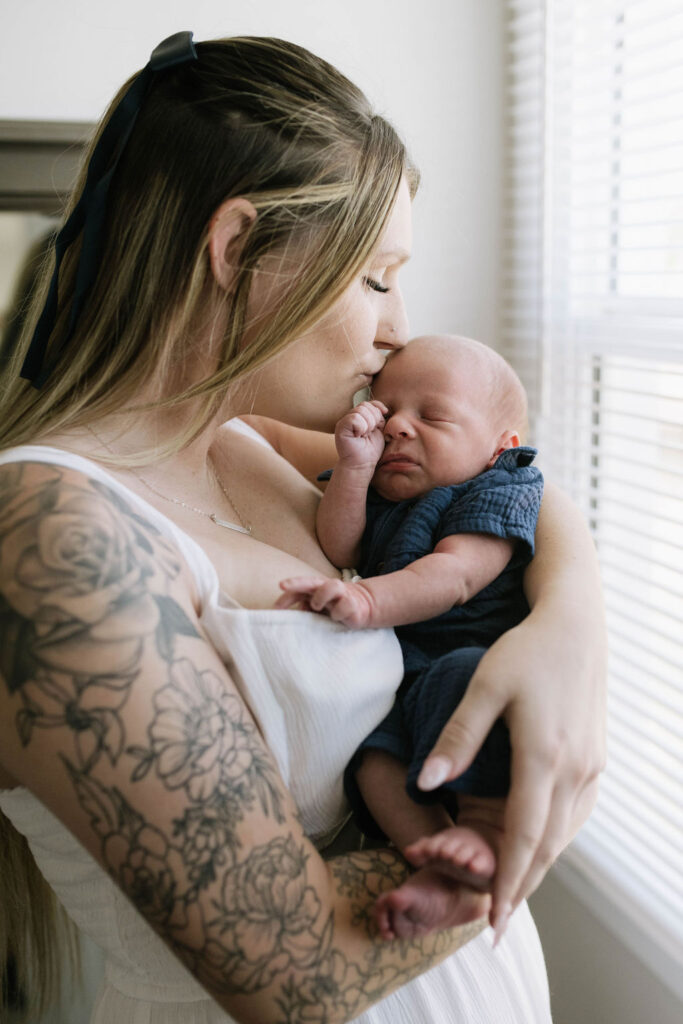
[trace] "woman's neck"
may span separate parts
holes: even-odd
[[[205,472],[210,448],[222,423],[237,413],[223,406],[219,413],[191,441],[178,451],[173,451],[174,443],[190,425],[192,413],[175,408],[140,412],[131,410],[100,418],[69,430],[52,432],[38,439],[39,443],[49,444],[75,451],[90,458],[108,463],[117,462],[122,465],[152,466],[156,468],[172,466],[174,472],[190,477],[200,475]],[[135,457],[150,453],[146,459],[135,462]]]

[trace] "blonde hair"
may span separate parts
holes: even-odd
[[[198,60],[155,74],[118,167],[109,194],[99,270],[71,335],[68,330],[81,240],[69,246],[60,271],[58,309],[46,356],[56,364],[46,384],[38,390],[18,375],[47,293],[54,257],[49,257],[21,338],[0,383],[0,449],[30,442],[50,432],[85,426],[110,413],[187,404],[192,410],[182,429],[155,457],[171,454],[189,443],[216,414],[228,386],[264,364],[318,321],[368,262],[390,214],[403,175],[414,193],[418,180],[399,137],[389,123],[374,113],[364,95],[333,67],[295,44],[271,38],[234,38],[196,44]],[[49,994],[57,986],[50,933],[56,921],[53,899],[27,849],[6,818],[0,814],[0,836],[16,853],[3,864],[2,907],[7,893],[20,893],[0,926],[0,958],[10,952],[19,963],[18,975],[34,991]],[[227,198],[240,196],[250,201],[258,213],[242,247],[234,285],[228,297],[219,291],[211,271],[208,246],[210,217]],[[265,255],[286,253],[291,245],[298,266],[275,313],[260,320],[248,347],[241,347],[252,272]],[[188,387],[187,368],[197,364],[191,338],[206,335],[207,312],[226,302],[226,324],[213,373]],[[115,97],[94,138],[69,206],[72,210],[83,191],[90,154],[130,82]],[[151,400],[136,404],[142,381],[156,384]],[[141,452],[132,457],[109,460],[130,464],[147,461],[150,453]],[[39,964],[31,981],[26,963]]]
[[[25,838],[18,833],[4,815],[0,813],[0,972],[0,1015],[14,1001],[29,1021],[39,1019],[51,1004],[57,1003],[64,988],[65,972],[74,981],[80,980],[80,949],[75,928],[38,870]]]
[[[196,44],[198,60],[158,73],[153,80],[111,185],[99,271],[71,336],[67,333],[81,242],[69,248],[60,271],[58,312],[46,359],[59,352],[59,361],[47,384],[39,390],[17,376],[47,291],[49,265],[19,345],[0,388],[3,415],[0,448],[23,444],[45,433],[81,426],[122,409],[176,406],[202,396],[181,432],[156,457],[178,451],[195,437],[216,413],[228,386],[264,364],[321,318],[369,259],[391,211],[402,176],[406,175],[414,193],[418,179],[399,137],[389,123],[375,114],[363,94],[332,66],[295,44],[272,38],[235,38]],[[221,294],[210,270],[208,239],[211,216],[225,199],[238,196],[250,201],[258,213],[242,248],[233,289],[227,299],[227,319],[214,372],[199,382],[178,384],[178,369],[197,365],[191,342]],[[298,268],[277,311],[262,319],[248,347],[241,346],[252,272],[265,255],[284,251],[295,245]],[[132,406],[142,381],[155,381],[155,395],[147,405]],[[130,81],[113,101],[92,144],[91,151]],[[72,209],[84,188],[87,160],[71,201]]]

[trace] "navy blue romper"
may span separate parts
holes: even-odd
[[[388,501],[370,487],[367,502],[367,523],[363,538],[358,571],[364,578],[391,573],[432,552],[441,538],[458,533],[486,534],[517,540],[514,555],[501,574],[468,602],[426,621],[395,628],[402,648],[405,674],[392,710],[359,747],[346,769],[344,785],[359,827],[370,837],[384,838],[365,805],[354,776],[364,749],[379,749],[391,754],[408,766],[407,792],[418,803],[442,803],[455,820],[457,816],[457,792],[483,796],[503,796],[509,789],[510,746],[507,728],[502,719],[497,720],[470,768],[458,778],[429,793],[418,790],[416,780],[426,758],[461,699],[482,656],[501,634],[519,623],[530,612],[522,588],[523,573],[534,552],[534,536],[544,483],[540,471],[531,465],[537,449],[519,446],[502,452],[493,467],[465,483],[436,488],[423,496],[399,502]]]

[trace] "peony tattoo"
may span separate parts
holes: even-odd
[[[443,955],[449,940],[437,935],[395,949],[375,936],[368,913],[376,895],[404,878],[406,866],[393,851],[362,852],[333,863],[329,873],[346,913],[367,941],[362,955],[340,947],[333,914],[325,910],[309,870],[309,850],[272,759],[243,702],[211,665],[216,662],[183,606],[182,562],[173,544],[113,488],[50,464],[17,463],[0,466],[0,675],[6,687],[20,743],[25,750],[45,731],[54,730],[54,765],[63,764],[104,865],[114,881],[208,990],[249,995],[268,989],[281,1024],[319,1024],[352,1019],[398,983],[409,979]],[[149,811],[150,792],[159,797],[159,810]],[[254,845],[254,819],[260,839],[271,834],[271,840]]]

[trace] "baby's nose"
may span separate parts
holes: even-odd
[[[410,433],[410,426],[406,417],[399,413],[395,413],[387,419],[384,430],[384,436],[386,440],[390,440],[396,437],[407,437]]]

